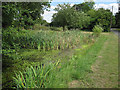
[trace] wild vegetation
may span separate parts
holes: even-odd
[[[72,6],[69,4],[58,4],[55,10],[58,12],[53,15],[52,22],[50,23],[43,19],[42,15],[40,15],[44,13],[44,9],[49,11],[50,6],[50,2],[25,2],[27,3],[19,2],[3,2],[2,11],[3,18],[2,22],[3,26],[2,33],[2,65],[3,69],[2,78],[2,84],[3,88],[69,88],[73,85],[70,84],[75,80],[83,81],[88,73],[92,73],[91,66],[96,60],[96,58],[104,44],[109,37],[107,35],[110,30],[111,20],[111,16],[113,21],[112,26],[116,26],[114,22],[117,22],[115,18],[119,18],[113,15],[111,11],[107,9],[101,8],[97,10],[94,7],[95,2],[89,0],[82,3]],[[103,32],[107,32],[108,33],[100,34]],[[92,31],[90,32],[84,32],[87,31]],[[81,82],[76,82],[79,83]]]
[[[22,32],[15,31],[15,29],[12,30],[14,31],[10,30],[10,32],[7,31],[3,32],[3,34],[5,34],[3,38],[3,47],[4,45],[3,52],[3,64],[4,70],[2,71],[6,71],[6,67],[12,68],[10,67],[15,67],[17,66],[11,65],[13,66],[9,66],[10,62],[9,64],[5,63],[12,59],[11,64],[15,64],[15,65],[20,63],[21,61],[21,60],[26,62],[22,65],[22,67],[17,67],[18,71],[19,70],[23,72],[24,70],[20,68],[24,67],[24,68],[31,65],[36,66],[38,66],[40,63],[41,65],[41,58],[43,58],[42,54],[40,53],[46,54],[47,52],[57,50],[59,52],[61,52],[63,50],[73,49],[77,47],[79,47],[86,44],[91,44],[96,41],[95,40],[92,35],[88,34],[84,34],[79,31],[67,31],[63,32],[47,31],[36,31],[38,32],[30,31],[20,31]],[[25,56],[26,54],[24,55],[21,54],[21,49],[23,53],[24,52],[28,49],[32,49],[30,50],[36,49],[39,54],[37,62],[36,62],[38,65],[34,64],[31,63],[31,59],[30,58],[34,59],[37,58],[34,52],[31,54],[27,52],[27,54],[28,54],[26,58]],[[17,87],[21,87],[22,84],[20,82],[20,86]],[[26,60],[30,60],[30,62],[27,61],[27,63]],[[29,86],[24,86],[27,87],[31,87]],[[35,86],[38,87],[42,87],[40,86]],[[26,82],[26,84],[28,83],[30,82]],[[9,33],[7,34],[6,32],[7,32]],[[49,62],[51,60],[47,61]],[[9,39],[8,37],[9,34]],[[48,64],[49,66],[49,63],[46,64]],[[50,66],[49,69],[51,68]],[[22,75],[17,75],[20,76]],[[52,57],[51,59],[53,59]],[[48,65],[44,65],[46,66]],[[15,69],[14,71],[16,71]],[[38,74],[40,74],[39,72]],[[19,79],[18,81],[19,83]],[[27,64],[28,63],[30,64]],[[42,74],[42,71],[41,72]]]

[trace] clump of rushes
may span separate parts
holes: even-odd
[[[46,45],[44,41],[43,44],[43,51],[45,52]]]
[[[56,51],[56,42],[54,42],[54,48]]]
[[[50,50],[53,50],[54,49],[54,45],[52,40],[50,43]]]
[[[50,43],[48,41],[47,46],[47,50],[50,50]]]
[[[40,50],[41,49],[40,42],[38,45],[38,50]]]
[[[64,51],[64,45],[65,43],[63,39],[62,44],[62,48]]]
[[[47,75],[51,72],[56,68],[60,61],[59,60],[55,63],[50,63],[49,65],[45,65],[43,64],[33,67],[34,66],[27,67],[27,68],[23,73],[19,71],[18,75],[17,73],[15,73],[15,77],[13,77],[14,81],[15,81],[16,87],[13,88],[45,88],[46,87],[44,83],[47,81]]]
[[[59,43],[57,42],[56,41],[57,50],[59,50],[59,49],[58,46],[59,48]]]

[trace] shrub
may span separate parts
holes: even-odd
[[[35,24],[33,28],[35,30],[49,30],[50,28],[46,26],[43,26],[39,24]]]
[[[35,24],[33,27],[34,30],[40,30],[40,24]]]
[[[50,27],[51,30],[56,31],[62,31],[62,27]]]
[[[101,35],[100,34],[103,30],[103,28],[99,25],[95,25],[92,31],[93,31],[93,35],[97,36]]]

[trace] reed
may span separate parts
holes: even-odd
[[[42,64],[41,62],[41,65],[33,66],[35,67],[31,66],[26,68],[24,72],[19,71],[19,73],[15,73],[15,77],[13,77],[15,83],[17,87],[15,88],[45,88],[46,87],[44,83],[45,82],[47,81],[47,77],[49,73],[57,67],[60,61],[59,59],[56,63],[51,63],[48,65]]]
[[[7,43],[3,43],[3,47],[9,46],[9,48],[16,48],[18,46],[21,48],[36,49],[45,51],[48,50],[56,50],[63,49],[61,50],[68,48],[72,48],[80,44],[81,42],[81,44],[88,43],[90,40],[90,38],[86,38],[89,36],[86,34],[84,34],[79,31],[67,31],[63,32],[47,31],[42,31],[35,33],[33,32],[35,31],[27,32],[12,32],[14,31],[7,33],[6,37],[3,32],[3,38],[4,36],[3,42],[8,42],[8,45],[5,44]],[[9,35],[9,39],[8,37]],[[14,34],[15,33],[17,34]]]

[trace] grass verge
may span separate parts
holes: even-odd
[[[93,73],[88,73],[88,74],[84,80],[85,83],[83,83],[85,84],[79,87],[90,88],[118,88],[118,39],[117,35],[116,35],[112,33],[111,33],[106,37],[108,38],[103,47],[102,47],[100,52],[99,53],[97,59],[96,57],[96,61],[91,67],[91,71],[92,69]]]

